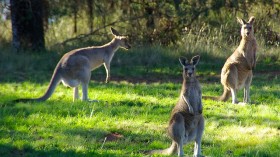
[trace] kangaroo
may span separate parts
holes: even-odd
[[[82,86],[82,101],[88,100],[88,85],[90,81],[91,75],[91,71],[99,67],[104,64],[107,73],[106,82],[108,82],[110,78],[110,63],[115,53],[120,47],[126,49],[132,48],[131,47],[126,36],[120,35],[115,29],[111,28],[111,32],[114,36],[112,41],[102,46],[95,46],[77,49],[71,51],[65,54],[60,60],[55,68],[47,90],[44,95],[38,98],[34,99],[17,99],[16,102],[23,101],[44,101],[48,99],[53,93],[56,87],[61,81],[66,86],[72,87],[74,89],[73,100],[74,101],[79,98],[78,86],[81,84]]]
[[[242,38],[240,43],[238,47],[230,57],[226,61],[222,69],[221,74],[221,82],[223,86],[224,90],[222,96],[218,97],[210,97],[208,96],[202,97],[207,99],[209,98],[214,100],[223,101],[227,101],[231,93],[232,99],[232,104],[238,104],[237,95],[237,90],[244,88],[244,95],[243,104],[250,103],[250,87],[252,80],[253,74],[252,70],[256,67],[256,58],[257,44],[256,39],[254,36],[253,25],[255,18],[251,16],[248,22],[242,19],[236,18],[241,25],[241,34]]]
[[[171,155],[177,153],[179,157],[184,155],[183,149],[183,145],[191,141],[195,140],[194,155],[196,157],[201,156],[201,141],[204,129],[204,118],[202,114],[202,101],[201,88],[199,82],[196,78],[195,73],[195,68],[199,61],[200,56],[194,56],[189,63],[185,57],[180,57],[179,60],[183,68],[183,81],[180,95],[179,100],[177,104],[174,108],[171,113],[171,117],[169,123],[168,130],[168,134],[172,140],[172,144],[169,148],[162,150],[156,150],[148,151],[147,154],[158,154]]]

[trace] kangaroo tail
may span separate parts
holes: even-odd
[[[33,98],[35,99],[29,98],[17,99],[13,101],[15,102],[23,102],[34,101],[38,102],[47,100],[53,93],[56,87],[61,80],[61,77],[59,73],[58,72],[58,68],[56,67],[53,74],[51,79],[47,90],[44,95],[38,98]]]
[[[177,150],[177,146],[175,142],[172,142],[171,146],[169,148],[161,150],[154,150],[146,151],[143,153],[149,155],[156,154],[167,155],[171,155],[175,153]]]
[[[227,101],[229,99],[231,92],[231,91],[224,87],[224,91],[222,95],[219,97],[218,98],[219,101]]]
[[[224,87],[224,91],[222,95],[218,97],[210,96],[202,96],[203,99],[207,99],[219,101],[227,101],[229,98],[231,93],[230,90],[229,90],[225,88]]]

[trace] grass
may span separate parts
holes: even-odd
[[[198,52],[186,53],[179,49],[165,49],[159,47],[131,49],[128,53],[118,52],[113,60],[111,70],[112,82],[105,84],[105,71],[103,67],[92,72],[92,80],[89,87],[89,97],[101,101],[97,103],[92,103],[79,101],[72,103],[72,89],[59,85],[52,97],[45,102],[35,103],[11,103],[10,101],[17,98],[38,97],[45,92],[54,67],[61,55],[54,53],[33,54],[28,57],[24,54],[3,53],[0,65],[1,70],[0,81],[0,156],[140,156],[144,156],[141,151],[146,150],[167,148],[170,143],[166,130],[170,113],[178,98],[181,85],[181,69],[177,57],[181,55],[191,56]],[[202,143],[203,154],[207,156],[247,156],[251,157],[279,156],[280,152],[280,121],[279,111],[280,97],[279,61],[271,62],[262,59],[259,60],[251,88],[251,97],[255,104],[243,106],[233,105],[229,101],[224,103],[208,100],[203,100],[206,125]],[[203,95],[221,95],[222,89],[219,80],[220,70],[227,54],[216,57],[206,53],[201,53],[202,58],[198,66],[197,75],[202,85]],[[104,141],[105,137],[113,133],[120,133],[123,137],[114,141]],[[186,155],[191,156],[193,151],[193,142],[184,147]],[[238,94],[239,101],[242,97],[241,90]]]

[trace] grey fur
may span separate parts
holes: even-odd
[[[199,61],[200,56],[194,56],[189,63],[186,58],[182,57],[179,59],[181,64],[183,67],[183,82],[180,96],[177,104],[172,111],[171,116],[169,123],[168,130],[168,134],[172,140],[172,143],[170,147],[164,150],[153,150],[148,152],[148,154],[162,154],[169,155],[173,154],[177,152],[178,156],[183,156],[184,154],[183,149],[183,145],[191,141],[195,141],[194,156],[196,157],[201,156],[201,141],[204,129],[204,118],[202,114],[202,99],[201,88],[199,82],[196,78],[195,73],[195,67]]]
[[[131,46],[129,44],[126,36],[121,36],[115,29],[111,28],[111,31],[114,36],[112,41],[102,46],[95,46],[77,49],[71,51],[67,53],[61,58],[56,67],[47,90],[44,95],[38,98],[34,99],[19,99],[15,101],[44,101],[48,99],[53,93],[57,85],[61,82],[66,86],[72,87],[74,92],[73,97],[73,101],[79,98],[78,87],[81,83],[82,87],[82,100],[88,100],[88,85],[90,81],[91,75],[91,71],[99,67],[104,64],[107,73],[106,82],[108,82],[110,78],[110,63],[116,51],[121,47],[128,50]]]

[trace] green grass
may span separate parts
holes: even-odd
[[[145,150],[168,148],[170,142],[166,130],[171,110],[177,102],[181,86],[181,68],[177,57],[186,54],[182,51],[157,47],[153,48],[133,49],[128,52],[118,52],[112,62],[112,82],[105,84],[105,71],[103,67],[92,72],[92,80],[89,87],[89,97],[101,101],[97,103],[79,101],[72,103],[72,89],[59,85],[52,97],[45,102],[35,103],[11,103],[10,101],[17,98],[24,98],[39,97],[45,92],[54,67],[60,56],[53,53],[47,53],[25,57],[26,54],[3,53],[4,58],[0,59],[1,74],[0,79],[0,156],[140,156],[144,156],[141,152]],[[279,61],[266,63],[266,60],[259,60],[251,88],[251,98],[254,104],[244,106],[234,105],[229,101],[225,103],[208,100],[203,100],[204,108],[204,114],[206,121],[205,130],[202,142],[202,151],[205,156],[244,156],[248,157],[279,156],[280,152],[280,118],[279,114],[280,108],[280,96]],[[222,93],[222,88],[219,82],[219,74],[226,56],[214,57],[206,53],[201,53],[202,57],[198,67],[197,74],[202,86],[203,94],[217,96]],[[109,133],[117,133],[124,136],[118,140],[114,141],[103,141]],[[191,156],[193,151],[193,142],[184,147],[186,155]],[[238,94],[239,101],[242,97],[242,90]],[[195,53],[188,53],[187,56],[191,56]]]

